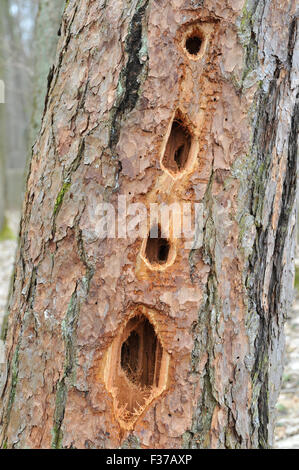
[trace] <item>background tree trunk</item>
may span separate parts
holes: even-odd
[[[4,224],[5,210],[6,206],[5,187],[5,173],[6,169],[5,160],[5,125],[4,127],[5,119],[5,103],[0,102],[0,232],[2,231]],[[0,44],[1,42],[0,51],[0,78],[4,83],[5,87],[4,47],[4,25],[6,13],[6,2],[1,3],[0,29]]]
[[[1,148],[5,158],[5,172],[4,177],[6,184],[5,191],[6,209],[20,209],[21,196],[24,189],[23,179],[28,143],[30,118],[32,106],[32,44],[31,25],[34,21],[36,2],[31,0],[3,0],[1,4],[1,41],[0,50],[2,65],[2,78],[5,82],[5,106],[1,106],[0,126],[1,138]]]
[[[2,142],[3,135],[1,135],[0,152],[0,234],[2,230],[4,225],[5,207],[5,166],[4,153],[3,149]],[[0,119],[3,114],[4,103],[0,104]]]
[[[53,64],[57,47],[59,27],[61,20],[64,4],[64,0],[39,0],[38,5],[38,10],[35,22],[34,41],[34,69],[33,106],[30,133],[30,147],[32,146],[36,138],[41,125],[41,120],[44,108],[45,98],[47,87],[47,79],[49,72],[49,68]]]
[[[2,230],[4,225],[5,205],[5,179],[4,177],[5,173],[4,156],[1,150],[0,153],[0,233]],[[0,104],[0,113],[2,113],[1,107],[2,109],[3,104]]]
[[[46,109],[39,138],[34,148],[23,211],[21,234],[6,342],[7,368],[2,387],[2,447],[132,447],[171,448],[190,447],[253,448],[270,446],[273,438],[274,407],[279,392],[283,361],[283,323],[288,311],[293,285],[292,265],[294,244],[298,107],[295,103],[298,73],[293,52],[298,30],[295,15],[295,1],[204,1],[104,0],[69,0],[64,14],[56,64],[50,77]],[[119,195],[126,196],[128,202],[142,202],[147,208],[151,202],[202,202],[204,227],[202,247],[184,251],[183,241],[170,237],[164,248],[165,262],[162,267],[149,263],[153,252],[138,236],[99,239],[97,228],[97,204],[108,201],[117,209]],[[192,158],[186,162],[181,143],[185,138]],[[155,369],[151,372],[150,357],[155,359]],[[134,359],[141,360],[141,376]]]
[[[6,161],[7,168],[13,169],[24,168],[26,157],[25,149],[28,141],[28,117],[31,113],[32,79],[30,54],[28,50],[31,45],[30,40],[22,40],[22,30],[20,26],[20,22],[22,17],[22,10],[18,4],[18,14],[13,16],[10,9],[11,3],[7,0],[3,0],[3,40],[2,45],[5,63],[6,99],[6,106],[5,119],[1,124],[5,129],[5,147],[7,156]]]

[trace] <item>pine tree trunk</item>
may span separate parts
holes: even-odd
[[[50,80],[41,132],[33,152],[24,208],[6,343],[7,367],[2,389],[2,447],[114,448],[119,446],[161,448],[257,448],[270,446],[273,440],[274,408],[280,388],[284,345],[283,326],[290,306],[293,279],[298,107],[295,103],[298,78],[293,51],[298,32],[295,16],[295,1],[261,0],[240,1],[146,0],[70,0],[64,13],[57,61]],[[142,238],[135,230],[129,238],[124,231],[131,217],[120,221],[117,238],[99,236],[99,204],[105,202],[118,211],[120,196],[126,196],[127,205],[138,202],[148,208],[151,203],[201,203],[203,235],[191,249],[185,249],[185,240],[158,231],[158,239]]]

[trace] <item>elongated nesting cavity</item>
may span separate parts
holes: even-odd
[[[175,175],[183,171],[186,167],[188,162],[191,144],[191,135],[186,125],[185,126],[181,119],[174,119],[171,130],[166,146],[165,152],[162,161],[163,166],[170,172]]]

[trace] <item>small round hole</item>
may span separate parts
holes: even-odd
[[[188,53],[195,56],[199,54],[202,44],[202,38],[198,35],[193,35],[188,38],[187,38],[185,46]]]

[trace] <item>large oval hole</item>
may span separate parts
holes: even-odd
[[[117,419],[123,429],[131,430],[138,418],[152,401],[160,395],[167,388],[170,356],[165,349],[155,328],[156,322],[155,317],[156,313],[140,305],[123,327],[110,346],[104,359],[103,379],[107,389],[112,394],[114,412]],[[143,313],[148,310],[149,316]]]
[[[162,353],[162,346],[156,334],[153,326],[145,316],[141,316],[135,317],[128,323],[127,328],[129,335],[122,345],[121,350],[121,367],[131,382],[143,389],[154,386],[158,386],[161,365]]]
[[[180,119],[175,119],[172,125],[170,134],[162,161],[163,166],[168,170],[175,175],[179,173],[185,169],[187,165],[188,161],[191,144],[191,137],[190,133],[188,129]]]
[[[122,369],[126,372],[127,376],[133,381],[137,373],[138,365],[138,360],[137,351],[139,351],[140,345],[140,338],[136,331],[131,331],[130,335],[126,341],[122,344],[121,353],[121,365]]]

